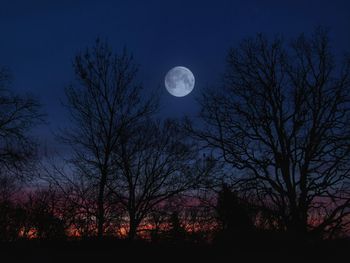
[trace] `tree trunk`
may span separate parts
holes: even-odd
[[[290,235],[291,236],[301,241],[306,239],[307,237],[307,221],[306,221],[304,216],[302,215],[301,215],[300,211],[295,211],[291,213],[291,217],[287,226],[287,230]]]
[[[97,223],[97,235],[100,240],[103,236],[104,232],[104,223],[105,219],[104,210],[104,193],[106,181],[106,175],[104,172],[101,177],[101,181],[100,182],[98,200],[97,204],[98,208]]]
[[[130,215],[129,229],[128,238],[128,239],[132,241],[135,240],[137,232],[138,224],[139,224],[137,220],[135,218],[132,212]]]

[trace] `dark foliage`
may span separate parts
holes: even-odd
[[[225,242],[229,242],[234,239],[239,240],[243,238],[249,238],[253,231],[254,227],[253,219],[249,213],[249,204],[246,200],[242,199],[226,185],[224,185],[218,195],[216,209],[220,226],[220,231],[218,235],[217,239],[224,239]]]

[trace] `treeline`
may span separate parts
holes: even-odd
[[[346,234],[349,222],[350,204],[349,166],[350,138],[350,59],[345,56],[340,60],[332,54],[327,32],[318,28],[311,37],[301,36],[287,44],[279,37],[271,40],[261,35],[242,41],[238,47],[229,50],[222,84],[202,91],[200,99],[201,110],[197,120],[158,120],[159,96],[143,88],[137,79],[137,67],[132,56],[126,50],[116,54],[107,43],[97,40],[94,46],[76,55],[73,65],[76,78],[66,90],[66,105],[70,118],[55,138],[70,149],[70,154],[56,158],[39,154],[40,147],[29,134],[32,127],[45,121],[39,101],[10,93],[10,77],[7,70],[0,71],[0,239],[8,241],[24,238],[54,239],[116,236],[129,239],[146,238],[155,241],[166,240],[196,242],[225,241],[249,237],[261,232],[282,234],[302,239],[334,238]]]

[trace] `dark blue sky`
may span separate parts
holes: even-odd
[[[37,0],[26,1],[12,0],[0,0],[0,64],[11,69],[14,77],[13,88],[20,92],[30,92],[40,99],[48,116],[49,126],[40,128],[39,132],[46,136],[48,144],[53,138],[47,135],[65,122],[67,117],[60,103],[64,98],[63,90],[73,79],[72,60],[76,52],[94,44],[95,38],[99,36],[108,40],[115,50],[120,51],[124,45],[134,54],[136,61],[141,65],[139,78],[148,89],[158,88],[162,95],[162,108],[161,112],[162,116],[181,117],[187,114],[194,116],[198,108],[194,99],[201,89],[218,81],[223,70],[225,55],[230,46],[237,45],[242,38],[255,35],[258,31],[271,35],[282,33],[286,38],[293,37],[302,32],[309,33],[318,25],[325,26],[331,30],[332,46],[338,51],[350,51],[350,1],[293,0],[287,1],[260,0],[223,1],[159,0],[89,1],[78,0],[74,1],[64,0],[57,1]],[[163,82],[164,76],[169,69],[177,65],[182,65],[191,69],[196,79],[195,89],[189,96],[182,98],[173,97],[165,91]]]

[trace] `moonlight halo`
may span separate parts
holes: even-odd
[[[189,94],[193,90],[195,83],[195,79],[193,74],[188,68],[181,66],[177,66],[169,70],[165,77],[165,86],[168,92],[172,95],[178,97],[183,97]]]

